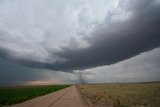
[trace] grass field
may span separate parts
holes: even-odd
[[[125,83],[121,84],[100,84],[84,85],[80,85],[78,86],[82,94],[92,101],[92,103],[97,103],[98,105],[107,103],[116,107],[160,107],[160,83]]]
[[[59,90],[70,86],[71,85],[54,85],[52,86],[27,86],[11,87],[1,87],[0,90],[0,106],[5,105],[9,105],[19,103],[27,100],[30,99],[34,98],[38,96],[44,95],[48,93],[54,92]]]

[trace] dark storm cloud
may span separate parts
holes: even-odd
[[[111,22],[105,22],[98,26],[93,35],[93,38],[90,38],[89,42],[91,43],[91,47],[81,50],[77,50],[63,49],[66,51],[56,54],[58,55],[69,60],[67,63],[59,64],[58,63],[56,67],[51,68],[53,69],[57,67],[59,69],[81,69],[93,67],[102,65],[106,65],[113,64],[126,59],[130,58],[139,54],[143,52],[148,51],[155,48],[160,46],[160,5],[155,5],[153,2],[144,0],[143,1],[142,3],[141,0],[139,5],[139,1],[133,1],[133,6],[134,7],[130,9],[133,10],[134,14],[133,13],[134,17],[127,21],[123,22],[113,23],[109,24],[109,27],[104,25],[106,25]],[[132,5],[132,3],[130,0],[130,5]],[[136,6],[135,4],[137,4],[137,7]]]
[[[39,79],[43,79],[45,78],[40,71],[32,69],[22,66],[16,64],[5,59],[1,58],[0,59],[0,85],[6,85],[23,84],[28,81],[33,81]]]
[[[17,85],[40,85],[57,84],[74,83],[77,81],[71,80],[68,77],[69,73],[59,72],[49,70],[39,69],[34,69],[23,66],[18,64],[13,61],[8,60],[5,58],[0,58],[0,86]]]
[[[110,11],[106,17],[105,21],[100,24],[98,24],[94,30],[95,31],[92,31],[91,37],[86,38],[90,45],[89,47],[81,49],[70,49],[70,47],[64,48],[63,47],[61,52],[54,52],[58,57],[63,58],[68,60],[61,62],[50,63],[34,61],[23,59],[17,59],[19,60],[12,59],[10,60],[16,61],[16,62],[30,67],[37,68],[41,68],[57,70],[70,71],[77,69],[83,69],[100,66],[103,65],[108,65],[116,63],[120,61],[125,60],[132,57],[144,52],[151,50],[160,46],[160,4],[153,0],[141,0],[143,1],[137,0],[131,0],[126,3],[122,1],[120,3],[119,1],[119,6],[125,11],[131,11],[132,13],[132,17],[126,20],[115,21],[113,20],[112,19],[116,13],[110,13]],[[5,51],[1,51],[1,56],[4,56]],[[48,51],[48,53],[53,53],[50,51]]]

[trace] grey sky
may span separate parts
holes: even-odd
[[[160,0],[91,0],[93,1],[85,0],[19,0],[0,0],[0,68],[1,80],[0,84],[32,83],[33,80],[38,82],[45,81],[61,83],[73,83],[77,81],[77,75],[71,73],[79,70],[82,72],[91,72],[101,77],[101,79],[97,78],[94,75],[86,76],[86,79],[91,82],[107,82],[140,81],[154,81],[159,80],[158,76],[160,76],[159,58],[160,34]],[[129,74],[132,78],[125,76]],[[6,67],[10,65],[10,69]]]

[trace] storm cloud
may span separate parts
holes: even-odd
[[[23,76],[16,80],[16,74],[26,74],[27,76],[23,81],[37,80],[36,78],[42,79],[46,78],[42,72],[42,70],[52,72],[65,72],[72,73],[76,70],[83,70],[90,69],[102,66],[112,66],[124,61],[129,60],[144,53],[147,53],[155,49],[159,49],[160,45],[160,0],[100,0],[102,1],[95,0],[91,1],[85,0],[70,0],[66,1],[62,0],[57,1],[55,0],[25,0],[21,1],[17,0],[12,1],[8,0],[1,0],[0,4],[0,72],[3,79],[2,83],[6,83],[13,80],[20,81],[22,80]],[[15,74],[12,78],[2,76],[7,74]],[[13,72],[11,73],[11,69],[7,69],[6,66],[12,66]]]
[[[94,30],[91,37],[88,40],[90,44],[90,47],[84,49],[78,50],[72,50],[68,48],[64,48],[64,51],[56,54],[63,58],[69,59],[69,61],[65,63],[56,65],[57,69],[83,69],[97,66],[108,65],[113,64],[126,59],[130,58],[139,54],[143,52],[151,50],[160,46],[160,14],[160,5],[154,5],[154,2],[144,0],[143,3],[141,0],[140,4],[133,6],[130,11],[132,14],[131,18],[130,18],[126,20],[114,21],[114,17],[117,15],[113,13],[109,13],[106,17],[105,21],[98,25]],[[130,1],[129,7],[131,5],[137,4],[138,0],[137,2],[133,1],[134,2]]]
[[[156,48],[160,46],[160,35],[159,37],[160,31],[160,5],[158,1],[153,0],[147,1],[149,0],[143,0],[141,1],[137,0],[131,1],[133,0],[129,0],[125,1],[118,1],[117,7],[113,10],[109,10],[103,21],[97,23],[93,21],[87,16],[89,10],[82,8],[78,15],[79,21],[79,25],[89,30],[92,28],[88,28],[94,26],[87,36],[85,31],[82,32],[78,31],[75,33],[83,36],[82,39],[74,37],[69,37],[72,38],[67,41],[69,45],[67,46],[63,45],[59,47],[60,51],[54,51],[54,49],[45,49],[48,47],[53,47],[48,45],[50,44],[45,45],[48,40],[45,41],[45,39],[40,42],[40,46],[38,46],[39,50],[36,51],[35,54],[29,54],[20,55],[21,57],[14,55],[9,54],[11,60],[30,67],[37,68],[41,68],[57,70],[68,71],[72,71],[78,69],[83,69],[100,66],[113,64],[119,62],[137,55],[143,52]],[[10,43],[9,45],[23,45],[23,42],[20,40],[16,40],[12,41],[12,38],[8,38]],[[35,55],[36,53],[40,54],[45,54],[49,55],[45,57],[47,60],[31,60],[39,58]],[[1,31],[1,39],[2,41],[6,33]],[[4,52],[1,48],[1,55],[5,56],[7,52]],[[45,35],[50,36],[55,35],[48,32],[46,32]],[[85,46],[80,48],[81,44]],[[82,44],[86,42],[86,45]],[[58,42],[63,42],[62,40]],[[40,41],[35,40],[38,42]],[[25,48],[26,47],[24,43]],[[53,41],[54,43],[54,38]],[[29,45],[31,44],[26,44]]]
[[[34,69],[23,66],[10,61],[6,59],[0,58],[0,86],[13,85],[41,85],[56,84],[73,83],[76,81],[74,80],[70,80],[68,76],[69,75],[70,75],[69,73],[59,72],[48,70]]]

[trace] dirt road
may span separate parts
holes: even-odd
[[[49,94],[36,98],[27,101],[19,104],[14,105],[11,107],[87,107],[87,106],[83,99],[80,95],[78,91],[75,86],[75,85],[72,86],[65,89],[61,90],[60,91]]]

